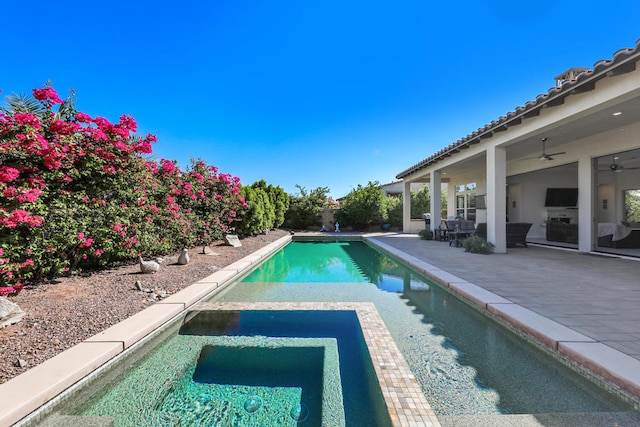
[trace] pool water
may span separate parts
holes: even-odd
[[[97,425],[149,427],[164,426],[231,426],[238,427],[261,426],[346,427],[337,339],[333,338],[313,338],[207,334],[194,333],[180,334],[174,326],[136,352],[129,354],[57,407],[50,419],[63,416],[63,421],[51,425],[80,425],[83,421],[92,420]]]
[[[388,328],[437,415],[522,414],[617,412],[634,410],[631,405],[563,364],[408,267],[364,242],[292,242],[243,279],[214,297],[215,301],[262,301],[317,302],[324,301],[373,302]]]
[[[341,387],[337,396],[325,393],[323,397],[324,401],[338,398],[343,403],[345,426],[356,426],[380,427],[391,425],[382,394],[375,378],[375,374],[361,329],[357,314],[353,311],[303,311],[293,310],[279,311],[244,310],[240,311],[203,311],[186,321],[180,330],[180,335],[250,337],[305,338],[325,338],[336,339]],[[273,381],[282,382],[279,372],[271,367],[266,374]],[[295,364],[307,365],[311,360],[300,357]],[[247,376],[246,381],[254,382],[260,378],[251,379]],[[245,363],[252,364],[254,359],[248,358]],[[327,423],[323,425],[336,426],[336,423]],[[313,399],[302,399],[309,403]],[[313,386],[306,389],[313,390]],[[238,362],[229,361],[234,364]]]
[[[347,242],[338,242],[331,244],[309,242],[305,245],[289,244],[280,251],[273,255],[270,261],[261,265],[243,280],[247,282],[368,282],[369,280],[357,260],[344,255],[354,247]]]
[[[159,406],[158,410],[175,416],[181,425],[219,425],[225,421],[235,425],[247,425],[267,422],[273,425],[283,425],[307,422],[303,425],[322,426],[322,404],[324,347],[266,347],[205,345],[202,349],[192,378],[184,377],[175,384]]]
[[[78,425],[84,420],[92,420],[100,425],[129,426],[231,426],[238,427],[261,426],[339,427],[354,426],[389,427],[391,422],[376,376],[356,312],[351,310],[208,310],[188,312],[180,325],[174,325],[136,351],[128,353],[103,374],[57,407],[52,417],[67,416]]]

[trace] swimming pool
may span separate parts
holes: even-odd
[[[253,341],[242,344],[233,341],[240,337],[203,335],[191,337],[177,333],[186,316],[176,308],[191,306],[196,312],[237,310],[244,311],[353,311],[357,315],[375,373],[373,380],[381,388],[388,411],[385,415],[392,418],[394,425],[405,426],[421,425],[450,427],[475,426],[479,421],[489,425],[496,420],[487,417],[501,417],[500,425],[523,426],[520,415],[507,416],[512,421],[506,422],[504,416],[514,410],[500,407],[496,402],[515,400],[509,397],[510,388],[486,383],[491,376],[482,372],[482,362],[468,356],[484,353],[466,347],[464,333],[450,332],[447,328],[454,326],[459,317],[468,318],[470,313],[455,314],[452,319],[443,321],[431,316],[430,310],[439,307],[445,314],[458,303],[479,317],[479,322],[487,322],[485,316],[396,260],[377,251],[370,258],[372,247],[362,251],[341,241],[339,253],[347,253],[347,267],[335,267],[351,278],[338,277],[341,282],[288,282],[276,283],[255,281],[259,270],[272,269],[282,277],[286,276],[287,265],[297,267],[297,261],[279,265],[259,264],[261,269],[246,270],[255,266],[288,241],[283,239],[278,243],[257,252],[196,283],[189,288],[88,340],[74,354],[91,349],[120,348],[120,355],[58,397],[23,420],[21,426],[38,425],[51,414],[57,425],[85,425],[89,422],[110,426],[110,418],[97,416],[79,417],[77,412],[65,412],[69,407],[76,408],[90,400],[103,399],[121,381],[143,387],[139,391],[126,393],[111,403],[117,406],[135,406],[139,409],[157,411],[160,399],[151,401],[142,389],[158,389],[162,398],[179,389],[180,377],[185,371],[196,366],[198,357],[207,345],[222,347],[245,346],[260,347],[262,339],[277,340],[280,344],[269,344],[285,348],[296,347],[291,341],[304,340],[299,346],[324,347],[325,354],[331,354],[330,338],[242,337]],[[584,413],[582,423],[575,423],[575,411],[580,405],[564,402],[565,397],[557,393],[555,381],[550,381],[547,388],[533,389],[541,394],[561,396],[560,412],[540,414],[527,418],[534,420],[550,419],[556,425],[619,425],[636,425],[639,419],[635,412],[595,412],[591,409]],[[519,347],[523,340],[493,321],[494,332],[490,330],[478,338],[475,333],[466,334],[478,339],[481,349],[487,350],[486,357],[492,361],[488,366],[501,368],[498,343],[504,333]],[[463,410],[456,412],[447,407],[451,400],[446,389],[463,401],[478,398],[465,392],[471,382],[481,390],[486,390],[493,406],[487,412],[478,412],[476,407],[470,406],[475,413],[468,415],[441,415],[446,414],[469,414]],[[633,408],[578,375],[577,388],[592,396],[596,411],[625,411]],[[192,339],[193,350],[186,358],[183,345],[168,345],[178,351],[169,354],[169,359],[145,368],[146,381],[130,374],[140,367],[167,343]],[[214,409],[207,397],[217,396],[215,391],[191,394],[192,387],[185,387],[187,397],[175,407],[208,412]],[[242,394],[231,402],[237,411],[265,407],[261,394]],[[416,378],[423,374],[416,366],[446,386],[443,395],[437,387],[432,395],[423,391]],[[59,370],[70,372],[86,371],[85,366],[74,369],[73,357],[63,357],[55,364]],[[508,372],[513,380],[528,383],[532,371]],[[194,303],[210,293],[223,290],[209,302]],[[330,255],[328,265],[338,265],[342,256]],[[524,393],[525,406],[539,397]],[[425,395],[430,398],[439,415],[436,419]],[[446,298],[423,298],[432,293],[442,293]],[[244,284],[236,280],[238,272],[246,275]],[[561,364],[561,375],[574,372]],[[579,396],[569,396],[569,402],[584,399]],[[461,378],[472,379],[466,383],[456,383]],[[300,267],[318,270],[317,261],[310,267]],[[542,356],[557,364],[545,351]],[[449,364],[450,358],[459,365],[457,372],[455,364]],[[505,372],[512,369],[514,365],[505,365]],[[594,424],[594,418],[603,419],[602,423]],[[562,423],[568,416],[573,424]],[[319,339],[319,343],[309,344],[312,339]],[[44,369],[45,385],[49,376]],[[38,366],[31,372],[43,372]],[[33,390],[39,396],[45,395],[38,390]],[[146,425],[140,423],[114,425]],[[455,339],[461,339],[460,345],[456,345]],[[323,387],[333,382],[324,381]],[[174,316],[174,321],[166,324]]]
[[[547,353],[543,351],[403,264],[363,242],[292,242],[240,281],[214,297],[214,301],[290,301],[368,301],[373,302],[421,386],[424,393],[438,416],[494,414],[523,414],[621,412],[634,410],[632,405],[594,383]]]

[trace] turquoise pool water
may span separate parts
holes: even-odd
[[[180,334],[184,336],[219,336],[295,338],[335,339],[337,346],[341,387],[337,392],[339,396],[325,392],[322,398],[326,401],[337,400],[343,402],[345,426],[385,427],[391,424],[381,392],[375,378],[375,374],[357,316],[354,311],[277,311],[243,310],[241,311],[204,311],[191,318],[181,327]],[[281,385],[284,379],[283,371],[270,369],[265,375]],[[313,359],[301,357],[290,366],[307,366]],[[259,378],[247,374],[246,381],[259,382]],[[247,366],[254,364],[253,360],[260,355],[252,355],[247,361]],[[302,388],[308,393],[318,388],[310,385]],[[309,407],[311,414],[318,414],[317,409]],[[290,364],[286,362],[283,366],[286,372],[289,368]],[[229,360],[230,365],[237,365],[239,361]],[[334,422],[322,424],[332,426],[339,425]],[[304,398],[304,402],[312,402],[312,398]],[[241,364],[233,370],[243,369]]]
[[[217,301],[327,301],[374,302],[437,415],[581,413],[631,411],[632,406],[553,358],[403,264],[362,242],[319,243],[295,242],[290,244],[242,280],[213,298]]]
[[[81,389],[70,395],[52,414],[48,425],[79,425],[90,421],[94,425],[135,426],[224,426],[245,427],[254,426],[348,427],[353,426],[390,427],[391,423],[355,311],[271,310],[204,310],[187,313],[181,325],[174,325],[135,351],[128,353]]]
[[[177,382],[158,406],[158,411],[175,417],[181,425],[218,425],[226,421],[235,425],[269,424],[280,425],[303,423],[310,426],[322,426],[322,404],[324,347],[264,347],[245,345],[239,346],[205,345],[202,349],[192,376]]]
[[[285,283],[302,282],[369,282],[368,278],[356,259],[345,256],[354,247],[348,242],[336,242],[331,244],[310,242],[303,245],[295,244],[287,245],[280,251],[273,255],[269,262],[262,264],[242,281],[249,282],[281,282]]]

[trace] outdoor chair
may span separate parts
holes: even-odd
[[[487,224],[488,223],[484,222],[482,223],[478,223],[476,227],[475,235],[476,235],[482,238],[487,239]]]
[[[514,223],[508,222],[506,225],[506,241],[507,247],[515,247],[517,244],[521,244],[525,247],[527,247],[526,238],[527,234],[531,227],[533,223]]]
[[[449,239],[449,246],[453,245],[459,248],[460,244],[460,239],[463,239],[475,233],[475,225],[474,221],[461,219],[459,220],[447,220],[445,221],[447,228],[447,234],[454,237]]]

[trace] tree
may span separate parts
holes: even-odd
[[[422,214],[430,211],[430,202],[431,198],[430,189],[428,185],[424,185],[422,188],[416,191],[411,191],[411,219],[422,219]]]
[[[403,198],[398,196],[387,196],[386,200],[387,214],[389,224],[393,227],[401,227],[403,224]]]
[[[386,199],[378,182],[370,182],[365,186],[359,185],[347,195],[341,204],[341,208],[336,214],[336,220],[344,226],[350,226],[357,230],[364,230],[375,224],[382,224],[387,220]]]
[[[319,226],[321,221],[321,213],[323,208],[329,205],[329,199],[328,194],[330,190],[328,187],[318,187],[308,192],[303,186],[295,185],[299,192],[295,195],[291,196],[289,205],[285,215],[284,225],[289,228],[303,230],[313,226]]]
[[[269,229],[270,216],[269,211],[271,207],[266,192],[261,188],[255,188],[251,186],[246,186],[241,188],[241,193],[247,206],[241,214],[242,219],[237,228],[237,233],[244,236],[259,234]]]
[[[629,190],[624,192],[625,214],[625,220],[628,222],[640,222],[640,190]]]
[[[262,189],[267,195],[270,203],[273,209],[269,211],[269,215],[273,214],[269,219],[269,229],[279,228],[284,223],[285,215],[290,203],[290,196],[279,186],[275,186],[271,184],[267,184],[265,180],[260,180],[251,185],[255,189]]]

